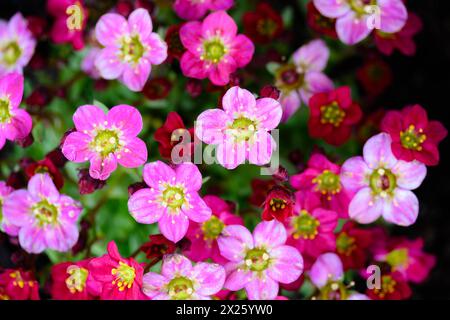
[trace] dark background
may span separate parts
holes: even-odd
[[[381,106],[385,108],[399,108],[406,105],[418,103],[428,110],[429,118],[439,120],[450,129],[450,31],[449,0],[409,0],[407,3],[408,9],[418,14],[422,19],[424,27],[421,33],[416,36],[417,52],[414,57],[406,57],[396,53],[390,57],[384,58],[391,66],[394,76],[393,83],[377,102]],[[414,288],[414,299],[450,299],[450,164],[450,137],[440,144],[441,161],[439,166],[429,168],[427,177],[421,187],[416,191],[421,207],[418,220],[412,227],[395,229],[394,233],[407,235],[414,238],[420,236],[424,238],[427,251],[437,256],[437,264],[426,282]],[[0,0],[0,17],[7,18],[19,10],[25,14],[41,12],[45,9],[45,1],[25,0]],[[293,4],[290,0],[273,1],[275,6],[281,7],[287,4]],[[304,37],[299,32],[296,37]],[[299,21],[300,25],[305,21]]]

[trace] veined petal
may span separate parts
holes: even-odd
[[[363,148],[363,157],[369,168],[374,169],[381,167],[390,169],[394,167],[398,161],[393,154],[391,149],[391,145],[392,141],[389,135],[385,133],[381,133],[374,136],[368,140],[365,144]]]
[[[118,39],[123,36],[129,33],[129,29],[128,24],[124,17],[121,15],[113,13],[108,13],[103,15],[97,23],[95,28],[96,38],[103,46],[114,46],[118,45]]]
[[[287,237],[286,229],[282,223],[275,220],[270,221],[264,221],[259,223],[255,228],[253,232],[254,244],[255,247],[275,248],[285,244]]]
[[[373,199],[371,188],[365,187],[356,193],[349,205],[349,214],[350,218],[360,223],[365,224],[371,223],[378,219],[382,215],[383,211],[384,202],[382,198]]]
[[[162,207],[158,202],[158,198],[160,194],[158,191],[149,189],[150,188],[145,188],[134,192],[128,201],[128,208],[132,216],[140,223],[151,224],[157,222],[166,211],[166,208]]]
[[[392,170],[393,173],[396,174],[397,178],[396,182],[398,186],[404,189],[413,190],[419,187],[425,178],[427,173],[427,169],[425,165],[417,161],[408,162],[399,160]]]
[[[181,240],[186,234],[189,224],[189,220],[187,216],[183,212],[175,213],[170,213],[167,211],[162,216],[159,221],[158,225],[161,232],[166,238],[175,243]]]
[[[291,246],[282,245],[270,251],[270,257],[274,260],[273,265],[270,266],[268,270],[268,275],[273,279],[281,283],[291,283],[295,281],[299,278],[303,271],[303,259],[301,255],[297,249]]]
[[[402,226],[409,226],[413,224],[417,220],[419,209],[419,203],[417,198],[414,193],[408,190],[396,189],[394,193],[394,198],[390,201],[386,201],[384,206],[383,217],[386,221]]]
[[[309,71],[317,71],[319,72],[325,69],[329,56],[329,50],[324,41],[320,39],[316,39],[301,47],[293,54],[292,58],[300,72],[305,73]]]
[[[173,255],[168,255],[164,257],[162,266],[161,270],[161,274],[167,278],[171,279],[179,275],[190,276],[192,269],[192,264],[190,260],[182,255],[178,254],[171,254]]]

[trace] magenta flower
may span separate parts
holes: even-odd
[[[0,231],[2,231],[12,236],[17,236],[19,229],[18,227],[11,224],[6,218],[3,214],[3,202],[4,204],[6,198],[10,193],[14,191],[14,189],[8,186],[4,181],[0,181]]]
[[[324,300],[370,300],[366,295],[353,291],[348,290],[349,287],[344,284],[344,271],[342,263],[338,255],[334,253],[327,253],[320,255],[312,266],[309,274],[311,281],[320,291],[318,298]]]
[[[147,10],[143,9],[137,9],[129,15],[128,21],[121,15],[113,13],[109,13],[102,16],[98,22],[95,29],[97,41],[104,47],[98,55],[96,59],[96,66],[102,77],[109,80],[114,79],[118,79],[132,91],[140,91],[148,79],[151,71],[151,65],[157,65],[162,63],[167,57],[167,45],[160,37],[157,33],[152,32],[152,20]]]
[[[209,300],[211,297],[222,289],[225,279],[225,271],[223,267],[217,264],[201,262],[193,266],[190,260],[179,254],[172,254],[164,257],[161,269],[161,274],[150,272],[146,273],[143,278],[143,292],[153,300]]]
[[[131,214],[139,223],[150,224],[158,222],[159,228],[161,232],[165,237],[173,242],[177,242],[185,236],[189,225],[189,220],[200,223],[208,220],[211,216],[211,210],[198,194],[202,184],[202,177],[200,172],[194,164],[190,163],[183,163],[173,169],[161,161],[157,161],[144,165],[143,177],[145,182],[149,187],[136,191],[130,198],[128,202],[128,208]]]
[[[254,46],[250,39],[241,34],[237,35],[237,26],[233,19],[224,11],[219,11],[210,14],[205,18],[203,22],[189,22],[183,25],[180,30],[180,38],[183,45],[187,50],[183,55],[181,59],[181,68],[184,75],[191,78],[202,79],[209,78],[214,85],[221,86],[228,84],[230,78],[230,74],[245,66],[251,61],[254,51]]]
[[[250,163],[258,165],[266,164],[270,161],[273,150],[276,148],[276,143],[268,131],[275,129],[279,123],[282,116],[282,110],[280,104],[275,100],[271,98],[263,98],[256,100],[254,96],[247,90],[235,86],[229,89],[225,94],[222,100],[223,109],[210,109],[201,113],[197,119],[195,132],[199,139],[208,144],[216,145],[216,158],[221,165],[228,169],[233,169],[248,159]]]
[[[29,114],[23,109],[18,109],[22,99],[23,91],[24,79],[22,75],[18,73],[11,73],[0,77],[0,150],[2,149],[7,139],[12,141],[25,138],[31,132],[32,126],[32,120]]]
[[[17,13],[7,22],[0,20],[0,76],[4,75],[5,73],[14,72],[22,73],[22,69],[27,65],[34,53],[36,45],[36,41],[27,26],[28,24],[26,20],[20,13]]]
[[[408,16],[407,10],[402,0],[376,0],[372,1],[350,0],[313,0],[315,6],[322,15],[326,17],[336,19],[336,31],[339,38],[343,43],[350,45],[356,44],[364,39],[376,28],[385,33],[394,33],[400,31],[405,24]]]
[[[350,203],[349,208],[349,217],[364,224],[375,222],[381,215],[386,221],[403,226],[408,226],[414,223],[417,219],[419,207],[418,199],[411,190],[418,188],[426,176],[426,166],[416,161],[408,162],[396,159],[391,150],[392,141],[389,135],[385,133],[381,133],[367,140],[363,149],[363,157],[358,156],[348,159],[341,168],[341,181],[344,187],[356,193]]]
[[[326,156],[315,152],[310,158],[308,162],[308,166],[302,173],[292,176],[290,180],[292,186],[301,192],[309,192],[308,196],[314,196],[320,199],[321,205],[324,209],[328,209],[337,212],[341,218],[348,218],[348,207],[352,194],[343,187],[340,178],[340,166],[328,160]]]
[[[283,224],[275,220],[268,222],[264,221],[258,224],[252,234],[243,226],[237,225],[227,226],[224,230],[222,236],[218,238],[218,243],[221,255],[230,261],[224,266],[227,273],[227,278],[224,285],[225,288],[230,290],[235,291],[245,288],[249,300],[270,299],[276,299],[279,289],[279,283],[285,284],[294,282],[299,278],[303,271],[303,259],[301,254],[293,247],[285,245],[287,234]]]
[[[283,115],[282,122],[286,121],[295,113],[302,103],[308,104],[310,97],[316,93],[331,91],[333,88],[333,83],[323,72],[327,64],[329,56],[329,50],[323,40],[318,39],[310,42],[297,49],[292,56],[289,63],[281,65],[276,71],[276,79],[275,84],[281,92],[280,101],[283,108]]]
[[[117,167],[117,163],[127,168],[134,168],[143,165],[147,159],[147,149],[145,143],[137,137],[142,128],[142,118],[138,110],[132,106],[124,105],[119,105],[111,108],[106,116],[101,108],[94,105],[85,105],[78,108],[73,117],[76,130],[67,136],[62,147],[62,151],[65,157],[71,161],[78,163],[90,161],[89,173],[92,178],[102,180],[106,180]]]
[[[79,234],[77,226],[77,220],[82,210],[81,205],[70,197],[59,193],[52,180],[48,174],[36,174],[28,181],[28,190],[23,189],[14,191],[4,199],[3,208],[3,213],[9,223],[19,228],[19,242],[22,248],[30,253],[40,253],[46,249],[51,249],[62,252],[68,251],[77,242]]]
[[[176,0],[173,5],[173,9],[179,17],[185,20],[197,20],[203,17],[208,11],[227,10],[231,8],[234,4],[234,0],[204,0],[200,1],[196,0]]]
[[[202,223],[190,223],[186,236],[191,242],[189,250],[183,253],[189,258],[194,261],[203,261],[210,258],[214,262],[222,264],[228,261],[220,255],[217,240],[223,230],[228,225],[243,225],[243,221],[241,217],[233,214],[229,204],[217,196],[208,195],[203,198],[205,202],[212,211],[210,219]]]

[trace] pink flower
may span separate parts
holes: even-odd
[[[62,147],[62,151],[65,157],[71,161],[78,163],[90,161],[89,173],[92,178],[102,180],[106,180],[117,167],[117,163],[127,168],[135,168],[144,164],[147,159],[147,149],[145,143],[137,137],[143,126],[141,115],[137,109],[128,105],[119,105],[110,109],[106,115],[101,108],[94,105],[85,105],[78,108],[74,114],[73,119],[76,130],[68,135],[65,140]]]
[[[340,178],[340,166],[329,161],[326,156],[315,152],[310,158],[308,162],[308,167],[301,174],[293,175],[290,180],[292,186],[301,192],[311,192],[310,194],[320,199],[322,208],[337,212],[341,218],[348,218],[348,207],[352,194],[342,186]]]
[[[20,13],[16,13],[8,22],[0,19],[0,76],[10,72],[17,72],[21,74],[23,68],[27,65],[34,53],[36,45],[36,41],[27,26],[28,24],[25,18]]]
[[[117,245],[112,240],[108,245],[107,249],[108,253],[98,258],[95,258],[90,261],[88,265],[88,272],[92,275],[93,279],[99,282],[101,288],[100,299],[105,300],[145,300],[146,298],[142,291],[143,267],[132,258],[123,258],[118,251]]]
[[[180,38],[182,43],[187,50],[183,55],[181,59],[181,68],[184,75],[191,78],[200,79],[209,78],[214,85],[221,86],[228,84],[230,80],[230,74],[245,66],[251,61],[254,51],[254,46],[250,39],[241,34],[237,35],[237,26],[233,19],[224,11],[219,11],[211,14],[206,17],[203,22],[189,22],[183,25],[180,30]]]
[[[153,300],[208,300],[222,289],[225,279],[225,271],[223,267],[217,264],[201,262],[193,266],[190,260],[182,255],[178,254],[164,256],[160,274],[149,272],[144,275],[143,284],[143,293]]]
[[[234,0],[204,0],[200,1],[196,0],[176,0],[173,5],[173,9],[179,17],[185,20],[197,20],[203,17],[208,11],[227,10],[231,8],[234,4]]]
[[[136,191],[130,198],[128,202],[128,208],[132,216],[140,223],[150,224],[158,222],[159,228],[162,234],[168,239],[176,243],[184,237],[187,231],[189,224],[189,220],[200,223],[208,220],[211,216],[211,210],[205,203],[198,194],[202,184],[202,177],[200,172],[194,164],[185,162],[173,169],[161,161],[157,161],[145,165],[143,173],[144,180],[149,187]]]
[[[349,287],[344,284],[344,271],[342,263],[338,255],[334,253],[327,253],[320,255],[312,266],[309,273],[311,281],[320,291],[318,298],[324,300],[370,300],[366,295],[356,292],[347,290]]]
[[[416,51],[416,45],[413,38],[417,33],[421,31],[422,27],[422,22],[419,16],[415,14],[410,12],[408,15],[408,19],[406,23],[403,28],[399,31],[395,33],[386,33],[378,31],[374,33],[375,44],[380,52],[386,55],[391,55],[396,48],[405,55],[410,56],[414,55]]]
[[[344,187],[355,193],[349,205],[349,217],[360,223],[366,224],[374,222],[381,216],[387,221],[402,226],[412,225],[417,219],[419,207],[418,199],[411,190],[418,188],[426,176],[426,166],[416,161],[408,162],[396,159],[391,150],[392,141],[389,135],[385,133],[381,133],[367,140],[363,149],[363,157],[359,156],[348,159],[341,168],[341,181]]]
[[[91,273],[88,269],[89,259],[76,262],[65,262],[53,265],[51,271],[51,293],[52,299],[63,300],[91,300],[98,296],[100,293],[101,288],[100,283],[94,280]]]
[[[34,276],[31,272],[20,269],[7,269],[0,273],[0,300],[39,300],[39,285]]]
[[[167,57],[167,46],[157,33],[152,32],[152,21],[147,10],[143,9],[137,9],[130,14],[128,21],[122,16],[114,13],[108,13],[102,16],[98,22],[95,29],[97,41],[104,47],[97,56],[95,64],[102,77],[109,80],[114,79],[118,79],[132,91],[141,91],[149,77],[151,70],[151,65],[157,65],[162,63]]]
[[[4,204],[6,198],[10,193],[14,191],[14,189],[7,185],[4,181],[0,181],[0,231],[2,231],[12,236],[17,236],[19,229],[18,227],[11,224],[6,218],[3,214],[3,202]]]
[[[247,158],[251,164],[262,165],[269,162],[273,151],[276,147],[276,143],[268,131],[275,129],[279,123],[282,115],[282,110],[280,104],[275,100],[271,98],[263,98],[256,100],[254,96],[247,90],[235,86],[229,89],[225,94],[222,100],[223,109],[210,109],[201,113],[197,119],[195,133],[203,142],[217,146],[216,151],[216,156],[219,163],[227,169],[233,169],[244,162]]]
[[[18,73],[11,73],[0,77],[0,150],[2,149],[7,139],[11,141],[22,139],[28,136],[32,128],[32,120],[29,114],[23,109],[18,108],[22,100],[24,80],[22,75]]]
[[[404,276],[406,280],[416,283],[421,283],[425,281],[436,262],[435,256],[428,254],[423,251],[423,245],[424,247],[423,239],[419,238],[414,240],[410,240],[405,238],[394,238],[388,242],[387,246],[383,248],[378,248],[374,255],[375,260],[386,262],[391,266],[393,272],[398,272]]]
[[[275,220],[269,222],[263,221],[258,224],[252,234],[243,226],[237,225],[227,226],[224,230],[222,236],[218,238],[218,243],[221,255],[230,261],[224,266],[227,273],[227,278],[224,285],[225,288],[230,290],[235,291],[245,288],[249,300],[269,299],[271,300],[277,297],[279,289],[279,283],[287,284],[293,282],[299,278],[303,270],[303,259],[298,250],[291,246],[285,245],[287,234],[283,224]]]
[[[343,43],[350,45],[356,44],[364,39],[376,28],[385,33],[394,33],[400,31],[405,24],[408,16],[407,10],[402,0],[380,0],[370,1],[363,1],[345,0],[341,1],[333,0],[313,0],[314,4],[320,13],[326,17],[331,18],[336,18],[336,31],[339,38]]]
[[[211,218],[202,223],[190,223],[186,236],[190,240],[191,244],[189,250],[183,253],[189,258],[194,261],[203,261],[210,258],[214,262],[222,264],[227,261],[220,254],[217,241],[223,230],[228,225],[243,225],[243,221],[242,218],[233,214],[229,204],[217,196],[207,195],[203,199],[212,212]]]
[[[82,210],[81,205],[70,197],[59,193],[52,180],[48,174],[36,174],[28,181],[28,190],[23,189],[14,191],[6,198],[3,207],[3,214],[9,222],[19,228],[19,242],[22,248],[30,253],[40,253],[46,249],[51,249],[62,252],[67,251],[74,246],[78,239],[79,233],[76,222]]]
[[[50,15],[52,15],[55,19],[54,23],[50,32],[50,36],[53,42],[57,44],[70,43],[75,50],[80,50],[84,48],[83,31],[86,26],[88,13],[81,0],[47,0],[47,9]],[[70,17],[66,10],[72,6],[78,6],[81,14],[80,17],[81,29],[69,29],[68,25]]]
[[[294,215],[285,223],[288,234],[288,244],[297,248],[303,255],[308,266],[319,254],[329,251],[334,251],[336,244],[334,231],[337,226],[338,216],[336,212],[324,209],[321,206],[320,200],[309,193],[305,192],[296,194],[296,206],[294,210]]]
[[[286,121],[295,113],[302,103],[308,104],[310,97],[317,93],[329,91],[333,89],[333,83],[323,72],[327,64],[329,56],[329,50],[323,40],[317,39],[304,45],[295,51],[288,63],[280,66],[276,71],[276,76],[275,84],[281,92],[280,101],[283,108],[283,115],[282,122]]]

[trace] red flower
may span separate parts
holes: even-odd
[[[53,299],[64,300],[90,300],[99,295],[101,287],[100,288],[100,283],[94,280],[88,269],[89,260],[85,260],[77,262],[64,262],[52,266],[51,275],[52,282],[50,291]]]
[[[176,247],[174,243],[168,240],[162,235],[158,234],[159,235],[150,235],[149,238],[150,240],[142,245],[140,250],[146,254],[147,259],[151,260],[155,259],[159,261],[166,254],[171,254],[175,252]]]
[[[347,221],[344,225],[341,231],[336,236],[336,253],[340,256],[344,269],[359,269],[365,266],[368,258],[369,248],[373,241],[373,232],[369,229],[365,229],[359,228],[353,221]]]
[[[437,165],[439,161],[439,154],[438,145],[447,135],[447,129],[438,121],[429,121],[426,110],[419,105],[405,107],[402,111],[389,111],[383,120],[381,126],[382,131],[389,133],[392,139],[392,151],[397,158],[402,160],[409,161],[417,160],[429,166]]]
[[[172,25],[168,28],[166,33],[165,40],[168,46],[168,56],[172,58],[180,59],[186,50],[182,43],[180,39],[179,31],[183,24],[183,23],[176,25]]]
[[[318,138],[322,138],[328,143],[334,145],[341,145],[349,139],[351,133],[352,125],[358,123],[362,116],[360,106],[352,101],[350,88],[346,86],[328,92],[322,93],[318,93],[312,96],[309,102],[310,112],[310,117],[308,122],[309,134],[313,137]]]
[[[380,288],[368,289],[365,294],[372,300],[404,300],[409,299],[412,293],[410,288],[408,284],[401,274],[397,272],[386,274],[381,276],[381,284]]]
[[[265,200],[268,193],[276,184],[277,183],[273,180],[254,179],[251,181],[252,193],[249,200],[249,202],[253,205],[259,207],[263,205]]]
[[[49,158],[45,157],[43,160],[37,161],[38,162],[33,161],[25,166],[24,171],[28,179],[29,179],[33,176],[38,173],[48,173],[52,179],[58,189],[62,188],[64,184],[64,179],[61,173],[58,169]]]
[[[250,37],[254,42],[259,43],[267,43],[271,41],[280,35],[283,29],[283,24],[282,17],[267,3],[259,3],[256,8],[256,12],[248,12],[244,14],[243,19],[244,29],[244,33]]]
[[[158,100],[166,98],[170,92],[170,91],[172,87],[172,83],[166,78],[161,77],[159,78],[150,79],[145,85],[142,91],[145,96],[150,100]]]
[[[100,299],[105,300],[145,300],[146,296],[142,292],[143,267],[132,258],[123,258],[118,251],[117,245],[112,240],[108,245],[108,253],[101,257],[92,259],[87,266],[94,279],[100,283],[101,288]]]
[[[94,192],[96,190],[102,189],[106,183],[106,181],[105,180],[101,180],[95,179],[90,176],[89,171],[89,170],[85,168],[79,170],[78,175],[79,180],[78,183],[79,192],[81,195],[90,194]]]
[[[306,17],[308,26],[317,33],[321,34],[326,35],[333,38],[338,38],[335,29],[335,19],[332,19],[325,17],[317,10],[312,1],[307,4],[307,15]]]
[[[39,300],[39,287],[38,282],[34,278],[31,272],[24,271],[20,269],[7,269],[2,273],[0,275],[0,300]]]
[[[286,188],[279,186],[275,186],[268,194],[265,200],[264,205],[264,209],[262,213],[262,220],[269,221],[275,219],[281,222],[284,222],[286,218],[287,218],[293,214],[293,210],[294,202],[292,194]]]
[[[416,51],[416,45],[413,38],[417,33],[421,31],[422,27],[422,22],[419,16],[413,13],[409,12],[408,15],[408,19],[405,25],[399,32],[395,33],[384,33],[380,31],[374,32],[375,43],[380,52],[386,55],[391,55],[396,48],[405,55],[410,56],[414,55]]]
[[[392,78],[393,78],[391,69],[389,65],[381,59],[372,57],[366,60],[363,66],[357,70],[356,76],[359,81],[364,89],[370,97],[375,97],[379,95],[384,92],[387,87],[392,83]]]
[[[170,112],[163,126],[157,129],[154,135],[154,139],[158,142],[159,151],[162,157],[167,159],[171,159],[172,150],[177,144],[181,143],[186,144],[183,138],[188,136],[190,136],[189,147],[183,148],[180,151],[179,156],[182,157],[184,156],[184,150],[188,149],[191,155],[193,152],[193,128],[187,130],[182,119],[177,112]]]
[[[265,85],[260,91],[260,97],[263,98],[271,98],[277,100],[280,96],[280,91],[277,87],[270,85]]]

